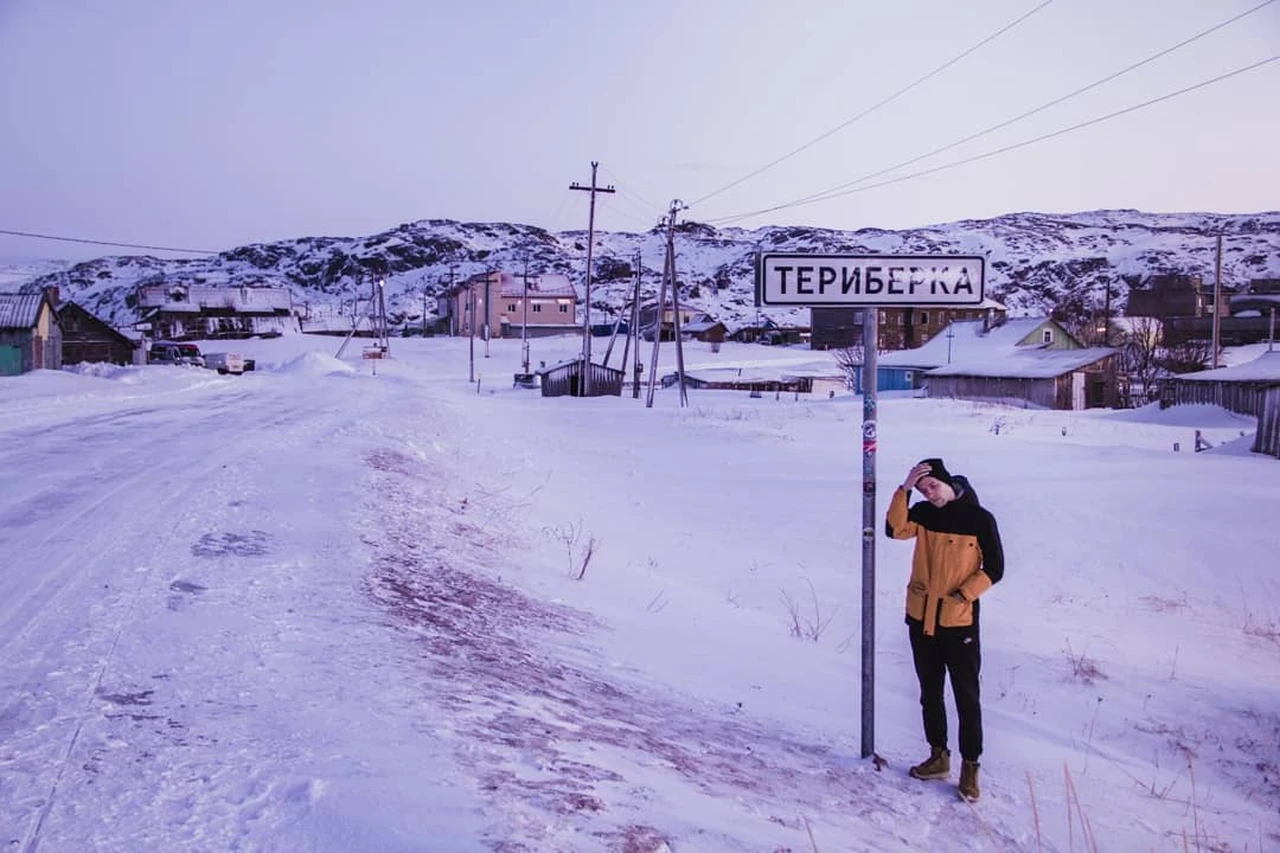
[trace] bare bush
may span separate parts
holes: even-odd
[[[589,536],[584,546],[581,541],[583,534],[583,523],[580,518],[576,523],[569,523],[561,527],[544,527],[542,532],[565,545],[568,564],[568,572],[578,580],[582,580],[585,576],[586,570],[598,544],[594,536]],[[580,561],[578,555],[582,548],[582,556]]]
[[[864,358],[864,348],[861,344],[835,350],[835,359],[837,366],[844,378],[847,389],[854,392],[857,388],[859,381],[859,375],[863,368]]]
[[[811,592],[813,615],[811,619],[802,614],[800,604],[785,588],[781,592],[781,598],[788,614],[789,630],[791,636],[812,642],[817,643],[833,619],[838,607],[824,617],[812,582],[805,578]]]
[[[1097,661],[1089,657],[1083,652],[1075,654],[1068,640],[1067,648],[1064,654],[1069,662],[1072,678],[1087,685],[1093,685],[1097,679],[1106,679],[1106,675],[1101,670]]]

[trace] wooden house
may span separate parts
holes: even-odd
[[[132,297],[139,313],[139,328],[145,329],[152,339],[181,340],[196,338],[247,338],[255,335],[280,333],[291,323],[292,301],[288,288],[239,286],[226,287],[168,282],[140,286]]]
[[[18,375],[36,369],[60,369],[62,365],[62,334],[52,293],[46,290],[34,293],[0,293],[0,376]]]
[[[543,397],[574,396],[586,396],[583,392],[584,359],[579,358],[547,367],[536,371]],[[590,396],[621,396],[625,374],[623,370],[593,363],[588,366],[590,373]]]
[[[708,318],[698,320],[682,327],[682,332],[695,340],[716,344],[722,343],[726,340],[727,328],[722,322],[712,320]]]
[[[87,362],[126,365],[140,362],[141,343],[130,339],[74,302],[64,302],[57,310],[62,332],[62,363],[67,365]]]
[[[1119,351],[1113,348],[1098,347],[1060,350],[1038,349],[1017,352],[988,361],[958,363],[934,369],[927,373],[928,396],[998,402],[1029,407],[1068,410],[1117,406],[1119,401],[1117,370]]]
[[[1280,351],[1265,353],[1253,361],[1243,364],[1179,375],[1161,381],[1160,408],[1166,408],[1173,405],[1202,404],[1216,405],[1241,415],[1260,416],[1266,399],[1271,390],[1280,385]]]

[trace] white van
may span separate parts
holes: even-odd
[[[246,366],[243,358],[239,353],[218,352],[204,354],[204,367],[217,370],[218,374],[242,374]]]

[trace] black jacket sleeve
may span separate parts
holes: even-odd
[[[1004,556],[1002,544],[996,520],[990,512],[984,510],[982,521],[979,526],[978,535],[978,543],[982,552],[983,562],[982,570],[990,579],[993,585],[1000,581],[1004,573]]]

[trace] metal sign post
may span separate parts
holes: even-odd
[[[874,754],[875,589],[875,552],[877,520],[876,497],[877,410],[878,392],[878,323],[879,307],[863,308],[863,343],[864,355],[862,447],[863,474],[862,529],[861,660],[861,757],[868,758]]]
[[[863,310],[862,528],[861,655],[861,757],[874,756],[875,591],[875,543],[878,521],[876,480],[878,376],[878,330],[880,309],[895,306],[900,310],[929,305],[980,305],[984,299],[985,258],[978,256],[938,255],[826,255],[795,253],[769,253],[758,256],[756,306],[859,307]]]

